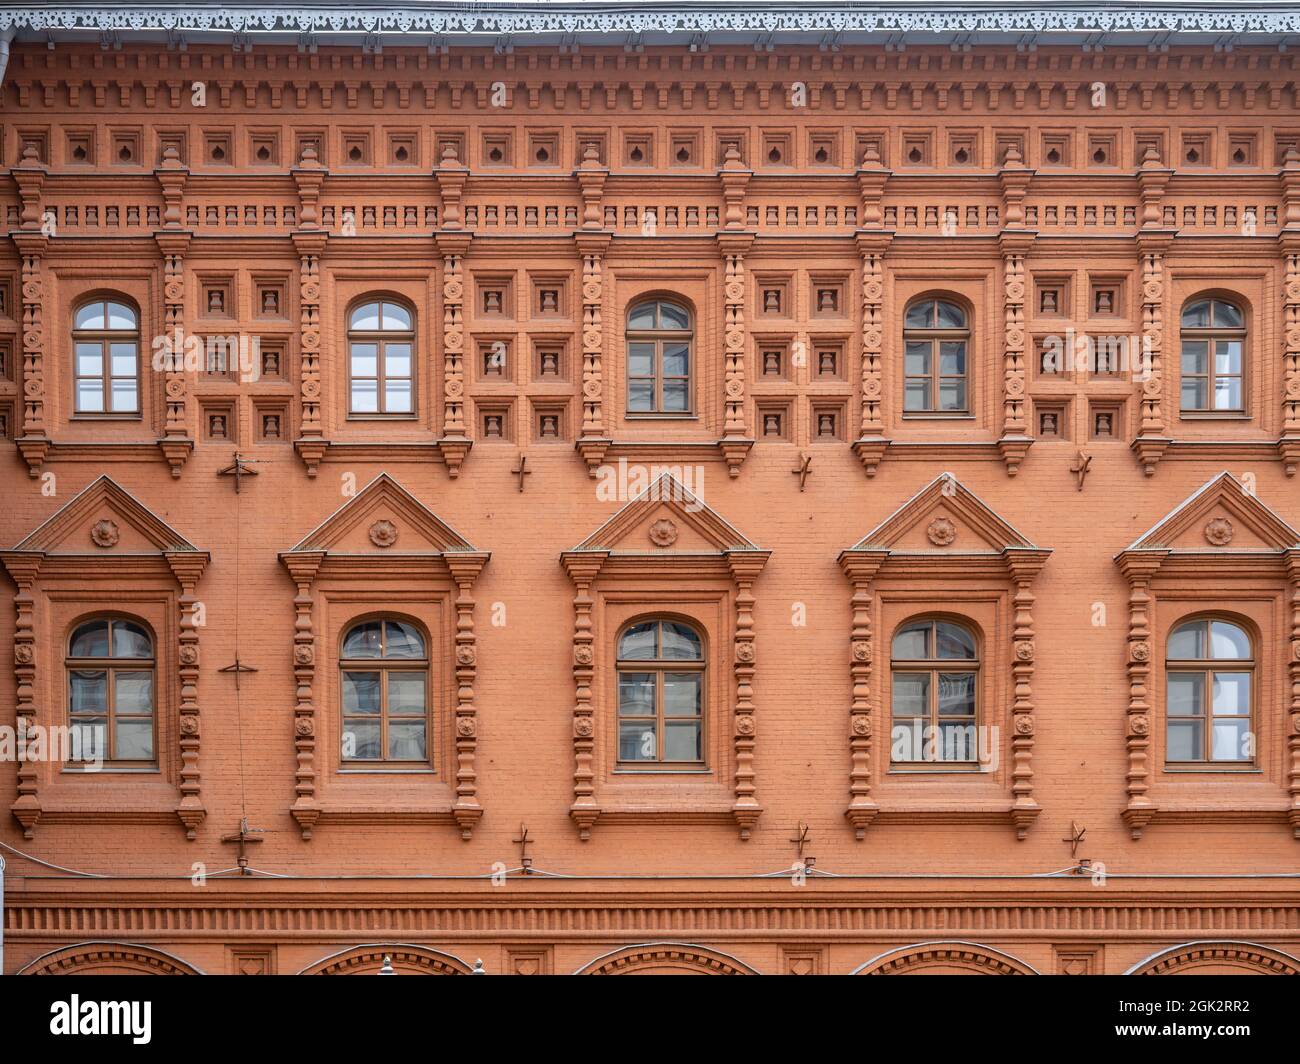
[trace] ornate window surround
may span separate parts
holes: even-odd
[[[1032,584],[1052,551],[1035,546],[948,472],[930,482],[854,546],[840,553],[839,564],[852,585],[852,623],[848,651],[852,690],[849,737],[849,804],[844,813],[861,840],[870,824],[1010,823],[1022,840],[1041,810],[1033,796],[1032,767],[1035,721],[1031,683],[1035,657]],[[996,738],[997,763],[987,771],[955,770],[917,771],[891,772],[889,742],[873,743],[873,735],[892,735],[888,695],[890,644],[899,623],[923,615],[943,615],[967,625],[981,640],[981,727],[1005,726],[1011,738]],[[991,638],[994,632],[1010,633],[1009,645],[1000,648]]]
[[[666,471],[578,546],[561,554],[560,562],[575,584],[575,624],[572,655],[576,692],[573,729],[575,759],[574,800],[569,812],[585,841],[596,822],[708,823],[734,822],[747,840],[762,811],[757,799],[754,768],[755,708],[753,685],[755,661],[753,584],[770,558]],[[615,638],[628,619],[651,613],[670,613],[692,622],[705,637],[709,683],[705,711],[706,771],[615,772]]]
[[[293,725],[296,755],[295,798],[290,810],[306,840],[318,824],[454,824],[466,840],[483,813],[476,794],[477,713],[474,690],[477,656],[472,585],[491,556],[476,549],[386,473],[379,475],[280,558],[297,588],[292,648],[297,694]],[[400,773],[400,792],[394,792],[394,776],[388,772],[345,767],[339,758],[340,724],[337,657],[343,631],[363,617],[380,613],[406,615],[422,623],[429,637],[432,772]]]
[[[195,622],[196,587],[210,558],[104,474],[91,483],[16,546],[0,553],[0,560],[17,586],[14,657],[17,686],[16,712],[19,726],[65,724],[63,654],[72,621],[111,608],[148,620],[155,634],[157,772],[66,772],[49,762],[19,762],[18,797],[10,809],[30,839],[38,823],[161,823],[177,817],[191,841],[205,818],[200,775],[199,628]]]
[[[1300,840],[1300,534],[1225,470],[1207,482],[1114,558],[1129,584],[1127,667],[1130,693],[1125,719],[1128,760],[1126,803],[1122,815],[1136,839],[1152,822],[1287,823]],[[1255,665],[1257,754],[1255,771],[1212,765],[1205,770],[1166,767],[1163,755],[1165,700],[1164,650],[1170,631],[1190,615],[1209,613],[1242,617],[1258,631]]]

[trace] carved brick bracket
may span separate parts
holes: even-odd
[[[871,768],[873,724],[876,715],[871,696],[871,679],[874,654],[872,625],[873,579],[889,553],[882,551],[846,553],[841,556],[841,567],[852,583],[852,626],[850,635],[849,660],[852,691],[850,707],[849,752],[850,759],[849,782],[850,801],[845,813],[859,840],[864,838],[867,829],[878,813],[878,805],[871,796]]]

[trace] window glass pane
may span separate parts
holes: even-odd
[[[918,328],[930,327],[933,322],[933,301],[920,301],[908,307],[905,318],[905,327]]]
[[[975,673],[940,673],[938,677],[938,711],[941,716],[973,716],[975,712]]]
[[[977,734],[974,725],[969,723],[948,721],[939,723],[940,737],[939,759],[945,761],[973,761],[977,759]]]
[[[687,625],[665,620],[662,625],[662,643],[659,656],[666,659],[675,659],[698,660],[702,657],[701,641],[697,633]]]
[[[1213,621],[1210,625],[1210,656],[1215,659],[1249,660],[1251,656],[1251,647],[1250,640],[1246,632],[1238,626],[1222,621]]]
[[[659,328],[665,330],[688,330],[690,326],[689,316],[684,307],[668,302],[661,302],[659,306]]]
[[[115,746],[114,755],[116,760],[151,760],[153,756],[153,720],[117,720],[115,724]]]
[[[628,386],[628,410],[635,412],[653,412],[654,408],[653,380],[630,380]]]
[[[1215,343],[1215,372],[1219,374],[1237,375],[1241,373],[1242,343],[1237,340],[1220,340]]]
[[[671,377],[675,376],[684,377],[689,373],[689,345],[682,343],[666,343],[663,348],[663,372],[665,376]]]
[[[136,380],[130,380],[113,380],[111,388],[111,409],[115,412],[133,412],[138,410]]]
[[[390,722],[388,735],[389,741],[388,757],[395,760],[416,761],[427,761],[426,734],[426,725],[424,720]]]
[[[352,343],[351,348],[351,372],[354,377],[376,377],[378,372],[377,345],[369,343]]]
[[[945,341],[940,344],[940,374],[947,376],[963,376],[966,371],[966,345],[964,341]]]
[[[109,626],[107,620],[97,620],[83,624],[76,629],[70,642],[69,656],[83,658],[104,657],[108,655]]]
[[[664,715],[672,717],[697,717],[701,715],[701,701],[702,673],[665,673],[663,680],[664,702]]]
[[[424,640],[419,630],[412,625],[397,620],[389,620],[385,622],[385,657],[418,658],[423,657],[425,652]]]
[[[1234,305],[1220,301],[1215,301],[1213,311],[1213,324],[1220,327],[1237,328],[1243,327],[1243,319],[1241,311]]]
[[[930,358],[933,345],[928,341],[910,341],[906,343],[905,360],[905,373],[909,376],[924,376],[930,373]]]
[[[1207,383],[1204,378],[1194,379],[1184,378],[1181,385],[1181,410],[1199,410],[1206,409],[1207,395]]]
[[[965,326],[966,320],[965,314],[960,307],[948,302],[940,301],[937,304],[937,324],[939,328],[961,328]]]
[[[620,659],[651,659],[656,657],[658,622],[651,621],[634,624],[626,630],[620,641],[618,655]]]
[[[1167,712],[1169,716],[1201,716],[1204,712],[1203,700],[1204,690],[1203,673],[1170,673],[1167,677]]]
[[[619,726],[619,761],[654,761],[657,757],[657,745],[654,721],[638,721],[634,722],[622,721]]]
[[[618,676],[619,692],[619,716],[652,716],[654,712],[654,696],[655,690],[654,673],[636,673],[620,672]]]
[[[921,623],[903,628],[894,637],[892,648],[892,655],[895,660],[927,660],[929,656],[929,641],[930,623]]]
[[[1202,736],[1203,722],[1199,720],[1169,721],[1167,733],[1167,761],[1193,761],[1202,759]]]
[[[411,349],[409,344],[398,344],[390,343],[385,345],[384,354],[385,376],[389,378],[409,378],[411,374]]]
[[[909,411],[925,411],[930,409],[930,390],[928,381],[916,381],[908,380],[905,385],[905,399],[904,410]]]
[[[937,658],[957,658],[972,659],[976,657],[974,638],[971,633],[961,626],[946,622],[937,622],[936,627]]]
[[[1181,323],[1183,327],[1192,328],[1202,328],[1210,326],[1210,303],[1207,299],[1191,304],[1184,309]]]
[[[136,314],[131,308],[119,303],[108,302],[107,307],[107,329],[112,330],[120,330],[133,331],[136,326]]]
[[[627,323],[630,329],[655,329],[655,303],[644,303],[632,309]]]
[[[654,375],[654,361],[655,345],[651,343],[630,343],[629,348],[629,376],[636,377],[649,377]]]
[[[1249,720],[1245,718],[1237,719],[1220,719],[1213,722],[1211,733],[1211,758],[1216,761],[1252,761],[1249,737]]]
[[[376,331],[380,328],[379,303],[369,303],[355,309],[352,314],[350,328],[354,330],[365,331]]]
[[[425,675],[419,672],[408,672],[393,670],[388,672],[388,710],[391,715],[424,715],[426,711],[426,698]]]
[[[385,408],[387,413],[409,413],[412,409],[412,389],[410,380],[386,380],[385,385]]]
[[[1168,646],[1168,657],[1172,659],[1185,660],[1203,660],[1206,655],[1205,639],[1206,631],[1205,621],[1193,621],[1178,626],[1170,636]]]
[[[70,721],[69,748],[69,761],[90,761],[107,759],[109,753],[107,739],[107,720],[102,717],[80,717]]]
[[[351,395],[352,401],[351,408],[354,413],[365,413],[378,412],[378,388],[376,380],[355,380],[352,382]]]
[[[665,741],[664,760],[672,762],[696,762],[702,760],[701,741],[701,729],[698,722],[676,722],[665,725]]]
[[[1248,716],[1250,712],[1251,673],[1237,673],[1215,672],[1213,676],[1212,708],[1215,715],[1239,715]]]
[[[1242,408],[1241,393],[1241,378],[1218,378],[1215,383],[1215,410],[1237,410]]]
[[[344,659],[379,657],[381,644],[381,623],[377,621],[368,621],[355,626],[348,632],[343,644],[342,655]]]
[[[894,716],[905,717],[927,715],[929,706],[929,689],[930,673],[901,673],[895,672],[893,676],[892,709]]]
[[[79,329],[103,329],[105,324],[104,305],[101,301],[87,304],[78,309],[75,319],[74,328]]]
[[[356,672],[348,671],[343,674],[342,691],[342,709],[345,714],[378,714],[380,710],[380,674],[376,672]]]
[[[74,713],[104,713],[107,708],[107,672],[96,670],[73,670],[70,674],[70,711]]]
[[[98,377],[103,375],[103,353],[101,345],[96,343],[77,343],[76,348],[76,375],[83,377]]]
[[[951,381],[945,380],[940,383],[939,393],[940,401],[940,409],[946,411],[961,411],[966,409],[966,387],[964,381]]]
[[[133,343],[112,343],[110,347],[111,374],[116,377],[135,377],[137,370],[137,346]]]
[[[688,383],[683,380],[666,380],[663,384],[663,394],[664,412],[685,412],[689,410],[688,393]]]
[[[353,720],[345,721],[342,737],[343,756],[348,759],[373,760],[380,758],[380,743],[381,733],[379,721]]]
[[[403,306],[392,303],[384,303],[382,307],[382,326],[385,331],[412,331],[412,320],[410,312]]]
[[[151,670],[119,670],[114,673],[114,703],[115,711],[120,714],[147,714],[152,712],[152,685],[153,675]]]
[[[1208,340],[1185,340],[1182,344],[1182,373],[1186,375],[1200,375],[1207,373],[1208,351]]]

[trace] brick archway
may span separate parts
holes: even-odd
[[[389,957],[395,973],[401,975],[461,975],[472,974],[471,967],[452,955],[418,945],[395,943],[390,944],[378,943],[352,947],[325,957],[302,969],[299,975],[375,975],[383,967],[384,957]]]
[[[141,945],[113,942],[88,942],[73,945],[49,952],[27,964],[16,974],[23,975],[201,975],[201,971],[178,958],[163,951]]]
[[[1275,949],[1248,942],[1224,941],[1189,942],[1169,948],[1139,962],[1125,973],[1131,975],[1300,975],[1300,959]]]
[[[922,943],[896,948],[872,959],[849,974],[857,975],[1036,975],[1036,970],[1019,960],[990,947],[970,942],[951,941]]]
[[[596,958],[576,971],[574,975],[759,975],[758,971],[734,957],[706,947],[686,943],[668,942],[656,942],[624,947]]]

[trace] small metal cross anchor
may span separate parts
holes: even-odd
[[[527,457],[521,452],[518,457],[517,467],[510,471],[518,478],[518,491],[523,493],[525,484],[524,479],[525,476],[532,475],[532,471],[527,468]]]
[[[532,859],[527,853],[527,848],[531,841],[528,829],[521,823],[519,836],[511,840],[520,847],[520,866],[525,875],[531,869]]]
[[[235,686],[238,691],[240,687],[240,676],[244,673],[254,673],[258,671],[256,668],[244,665],[240,660],[237,652],[235,662],[230,665],[216,670],[222,673],[232,673],[235,678]]]
[[[1081,491],[1083,488],[1085,479],[1090,467],[1092,456],[1086,454],[1080,450],[1077,452],[1075,463],[1070,467],[1070,471],[1076,474],[1077,480],[1077,489]]]
[[[801,453],[798,466],[790,472],[794,475],[799,476],[800,480],[799,488],[801,492],[805,490],[806,482],[811,470],[812,454]]]
[[[1071,821],[1070,835],[1060,840],[1071,844],[1071,857],[1077,856],[1077,849],[1086,836],[1086,827],[1080,827],[1073,821]]]
[[[233,457],[232,464],[218,471],[218,476],[233,476],[237,495],[241,490],[242,477],[259,475],[257,471],[251,468],[250,461],[246,459],[236,452]]]
[[[805,858],[804,853],[805,848],[811,841],[810,829],[809,825],[801,821],[796,825],[795,834],[788,840],[796,844],[798,861],[806,868],[811,868],[815,862],[815,858],[811,856]]]
[[[224,836],[220,839],[223,843],[239,845],[237,863],[242,875],[248,875],[248,857],[246,851],[246,845],[253,843],[260,843],[264,841],[260,836],[264,829],[251,829],[248,825],[248,820],[246,816],[241,818],[239,831],[234,834]]]

